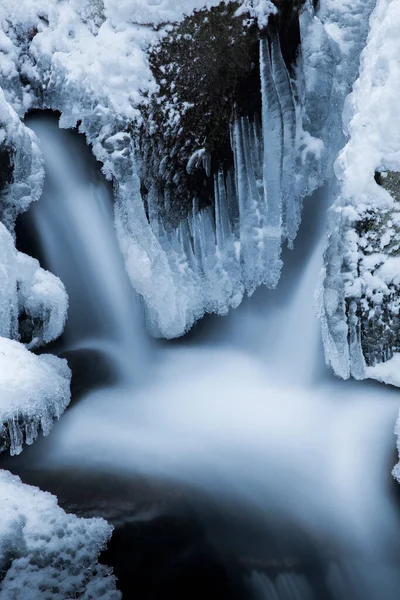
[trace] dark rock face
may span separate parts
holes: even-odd
[[[259,42],[261,37],[268,37],[270,33],[279,33],[284,58],[289,69],[296,58],[300,37],[298,16],[303,0],[286,0],[280,2],[278,15],[270,19],[268,30],[260,31],[257,23],[249,14],[237,15],[240,2],[222,3],[215,8],[196,11],[181,23],[172,27],[160,43],[150,49],[149,56],[151,69],[160,88],[143,109],[143,122],[140,133],[138,153],[142,162],[141,178],[144,201],[156,205],[161,218],[176,226],[187,214],[194,199],[201,208],[213,202],[214,188],[214,175],[221,169],[226,173],[233,165],[233,154],[231,144],[231,126],[234,116],[248,116],[250,120],[259,119],[261,108]]]
[[[213,176],[221,165],[227,170],[233,163],[229,127],[234,111],[256,113],[260,111],[261,99],[259,80],[258,42],[259,32],[256,23],[244,17],[234,16],[239,4],[231,3],[208,10],[197,11],[178,25],[156,46],[150,50],[150,62],[153,73],[160,87],[158,95],[150,99],[149,109],[145,110],[144,123],[141,134],[141,150],[145,167],[142,173],[142,180],[147,191],[155,178],[162,209],[164,194],[173,197],[172,219],[178,221],[186,215],[187,208],[195,197],[202,206],[208,205],[213,194]]]

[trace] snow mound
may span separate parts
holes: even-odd
[[[20,343],[0,337],[0,443],[4,448],[9,446],[11,454],[19,454],[22,450],[23,443],[32,444],[41,429],[45,436],[50,432],[54,419],[59,418],[66,408],[70,401],[70,383],[71,373],[66,361],[51,355],[45,355],[37,356],[30,352]]]
[[[116,600],[122,597],[115,587],[115,579],[110,568],[98,563],[99,554],[105,547],[111,535],[112,527],[103,520],[98,518],[86,519],[67,514],[57,505],[57,498],[38,489],[24,484],[16,477],[5,471],[0,471],[0,506],[2,507],[0,525],[0,569],[2,576],[0,583],[0,599],[5,600],[29,600],[43,598],[50,600],[65,600],[69,598]]]
[[[398,251],[400,244],[400,197],[399,193],[400,151],[400,117],[397,98],[400,75],[399,55],[400,51],[400,0],[378,0],[370,21],[370,32],[367,44],[362,54],[360,74],[352,93],[347,99],[345,114],[349,140],[336,162],[336,171],[340,184],[340,193],[331,211],[329,244],[326,254],[326,271],[322,294],[322,313],[323,333],[326,358],[338,375],[345,378],[352,376],[358,378],[371,377],[394,384],[393,368],[398,362],[396,357],[385,367],[377,364],[388,360],[398,350],[400,270]]]

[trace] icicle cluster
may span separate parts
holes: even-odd
[[[164,225],[157,209],[157,190],[151,189],[148,196],[148,211],[151,230],[161,247],[163,259],[167,261],[163,280],[168,275],[176,294],[173,300],[168,299],[168,310],[165,306],[162,313],[175,307],[168,324],[160,319],[160,310],[151,298],[146,303],[154,332],[169,337],[181,334],[206,312],[223,314],[240,303],[244,293],[251,294],[261,283],[274,288],[279,280],[282,263],[280,257],[282,244],[286,239],[291,246],[299,228],[303,191],[296,178],[297,149],[296,145],[297,121],[295,96],[290,77],[282,56],[278,36],[274,35],[271,41],[264,39],[260,42],[262,109],[261,124],[258,118],[237,117],[232,126],[231,140],[235,166],[227,173],[220,171],[214,176],[214,205],[201,211],[194,200],[191,215],[175,229]],[[117,229],[127,261],[130,266],[127,238],[133,239],[132,232],[127,230],[126,201],[117,208]],[[135,271],[132,281],[136,283],[143,275]],[[133,273],[129,265],[128,272]]]

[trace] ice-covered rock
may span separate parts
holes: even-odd
[[[50,431],[54,419],[60,417],[70,400],[70,372],[65,361],[52,356],[35,356],[21,343],[13,340],[23,340],[31,347],[53,340],[61,333],[65,320],[68,301],[64,287],[58,278],[41,269],[37,261],[17,251],[10,232],[0,222],[0,451],[9,447],[12,454],[21,453],[23,442],[32,443],[41,429],[45,435]]]
[[[44,176],[41,155],[34,134],[24,126],[15,110],[7,101],[0,84],[0,219],[11,231],[14,225],[16,216],[20,213],[26,211],[31,203],[39,198],[41,194]],[[12,80],[11,75],[6,68],[7,51],[3,49],[3,55],[0,49],[0,74],[3,68],[3,77],[11,77],[7,81],[9,86]],[[0,29],[0,41],[4,34]]]
[[[167,0],[154,4],[141,0],[125,2],[110,0],[95,2],[41,0],[37,4],[26,0],[0,7],[2,55],[0,62],[0,80],[7,101],[20,116],[33,107],[60,110],[62,127],[80,126],[107,176],[115,182],[115,219],[118,238],[132,284],[143,297],[151,330],[156,334],[172,338],[182,334],[207,311],[223,314],[240,303],[244,293],[252,293],[258,284],[276,285],[280,275],[282,243],[292,245],[300,223],[302,200],[329,176],[336,153],[342,142],[341,111],[357,74],[358,57],[366,39],[369,17],[376,0],[321,0],[316,10],[312,1],[304,2],[298,26],[301,48],[296,65],[288,65],[282,57],[279,4],[266,1],[226,2],[194,0],[179,3]],[[168,74],[201,76],[192,68],[198,57],[194,56],[189,70],[180,68],[179,60],[201,40],[203,11],[199,10],[192,22],[184,17],[205,6],[210,12],[205,11],[203,24],[210,23],[218,11],[225,19],[218,31],[242,40],[257,22],[260,27],[254,58],[252,36],[239,54],[240,60],[250,51],[250,65],[259,64],[257,78],[258,108],[247,114],[234,94],[226,121],[233,120],[230,137],[226,130],[228,160],[217,165],[204,140],[189,139],[191,132],[184,129],[184,115],[198,113],[197,120],[206,123],[210,116],[202,116],[198,101],[186,102],[180,96],[183,87]],[[185,155],[185,144],[180,144],[185,165],[173,174],[171,187],[159,187],[158,176],[163,179],[169,158],[176,159],[175,148],[164,148],[168,135],[150,118],[149,130],[156,144],[163,140],[158,160],[142,160],[153,174],[144,178],[138,143],[139,130],[147,118],[152,98],[168,123],[170,139],[178,139],[182,129],[190,153]],[[187,176],[206,181],[206,195],[189,194],[186,209],[174,225],[164,218],[178,202],[177,196]],[[159,64],[159,78],[150,57],[155,47],[171,37],[171,44],[186,43],[178,59]],[[235,36],[230,14],[241,21],[242,35]],[[235,82],[235,69],[228,66],[229,77]],[[299,2],[289,18],[298,18]],[[164,95],[164,79],[171,85]],[[184,85],[197,89],[197,81]],[[275,26],[265,27],[272,17]],[[182,21],[182,27],[167,24]],[[185,22],[194,26],[185,32]]]
[[[353,376],[357,378],[371,377],[394,384],[393,370],[398,357],[390,358],[400,350],[399,339],[400,229],[400,120],[396,98],[400,71],[398,59],[400,48],[398,33],[400,25],[400,0],[378,0],[370,21],[370,32],[367,45],[362,55],[360,75],[348,100],[345,115],[348,125],[349,140],[336,162],[336,173],[339,179],[339,195],[330,214],[330,237],[325,259],[326,271],[322,294],[322,318],[324,342],[327,359],[337,374],[343,377]],[[386,367],[378,364],[390,360]]]
[[[164,36],[168,28],[159,24],[183,20],[185,15],[204,6],[210,8],[220,3],[197,0],[179,3],[166,0],[153,6],[143,1],[122,3],[111,0],[93,3],[73,1],[66,3],[44,0],[34,4],[27,0],[18,5],[2,6],[0,10],[4,55],[0,61],[0,83],[4,89],[6,99],[21,117],[28,109],[49,107],[61,111],[61,126],[74,127],[78,122],[97,158],[102,161],[105,174],[114,180],[116,192],[116,221],[118,236],[132,283],[144,299],[152,331],[170,338],[182,334],[205,312],[215,311],[223,314],[238,304],[245,292],[251,293],[260,282],[274,286],[279,279],[281,245],[286,238],[290,245],[296,234],[300,218],[302,196],[316,186],[308,184],[310,170],[307,165],[301,185],[295,183],[296,156],[309,156],[304,147],[311,148],[310,139],[301,138],[301,155],[297,132],[302,116],[296,106],[294,89],[276,38],[262,45],[264,102],[261,127],[238,117],[234,129],[239,130],[247,149],[261,151],[262,156],[247,157],[247,173],[251,178],[253,200],[244,203],[244,180],[232,169],[231,173],[214,171],[211,181],[211,202],[215,204],[215,193],[219,194],[219,214],[213,208],[202,212],[195,201],[188,221],[171,230],[167,223],[156,223],[146,215],[136,159],[136,131],[141,122],[146,99],[157,91],[157,82],[151,69],[146,49]],[[255,19],[263,29],[270,14],[278,13],[270,2],[257,0],[245,3],[233,2],[234,9]],[[226,234],[222,246],[217,243],[216,218]],[[276,156],[269,142],[280,145],[279,136],[283,131],[285,139]],[[239,161],[241,155],[233,141],[231,152]],[[268,103],[271,89],[275,95],[275,104]],[[221,205],[227,198],[231,203],[229,210]],[[165,198],[165,202],[174,204],[174,195]],[[271,71],[269,83],[265,77],[266,67]]]
[[[0,596],[1,600],[27,600],[43,598],[51,600],[65,600],[69,598],[81,598],[87,600],[117,600],[122,597],[116,589],[116,583],[111,569],[98,562],[100,552],[104,549],[111,535],[112,529],[103,519],[98,518],[86,519],[67,514],[57,505],[57,498],[38,489],[24,484],[16,477],[5,471],[0,471],[0,504],[1,508],[0,531]]]
[[[70,383],[71,373],[66,361],[51,355],[42,355],[38,356],[30,352],[19,342],[0,337],[0,451],[9,447],[11,454],[18,454],[22,451],[23,443],[32,444],[41,430],[45,436],[49,433],[52,427],[54,419],[59,418],[69,403],[70,399]]]

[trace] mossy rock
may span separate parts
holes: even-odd
[[[182,22],[171,27],[159,43],[149,49],[149,64],[160,89],[143,107],[143,119],[138,150],[142,160],[141,176],[143,196],[146,202],[149,189],[156,190],[159,214],[173,226],[186,216],[195,198],[200,208],[212,203],[214,194],[214,174],[222,169],[225,173],[234,166],[230,135],[231,124],[235,115],[247,116],[251,119],[260,118],[261,106],[259,55],[259,41],[261,36],[269,36],[270,29],[279,33],[285,60],[289,66],[296,56],[299,40],[298,11],[304,0],[285,0],[280,2],[278,15],[270,20],[268,31],[260,31],[257,22],[249,14],[237,15],[241,2],[222,3],[213,8],[195,11]]]
[[[231,118],[235,111],[255,113],[260,111],[261,102],[258,51],[259,31],[255,21],[249,20],[249,16],[234,16],[239,4],[234,2],[227,5],[223,4],[209,10],[204,9],[195,12],[180,24],[173,27],[160,43],[150,49],[149,58],[152,71],[159,86],[159,92],[149,100],[149,105],[144,110],[144,124],[141,132],[140,149],[145,167],[142,172],[143,192],[156,180],[160,195],[160,207],[162,212],[164,192],[170,193],[174,197],[173,220],[178,221],[184,217],[194,197],[198,200],[201,206],[207,205],[213,195],[213,175],[222,166],[226,171],[234,164],[229,132]],[[203,168],[201,162],[189,173],[187,168],[190,158],[197,151],[209,161],[207,169]]]

